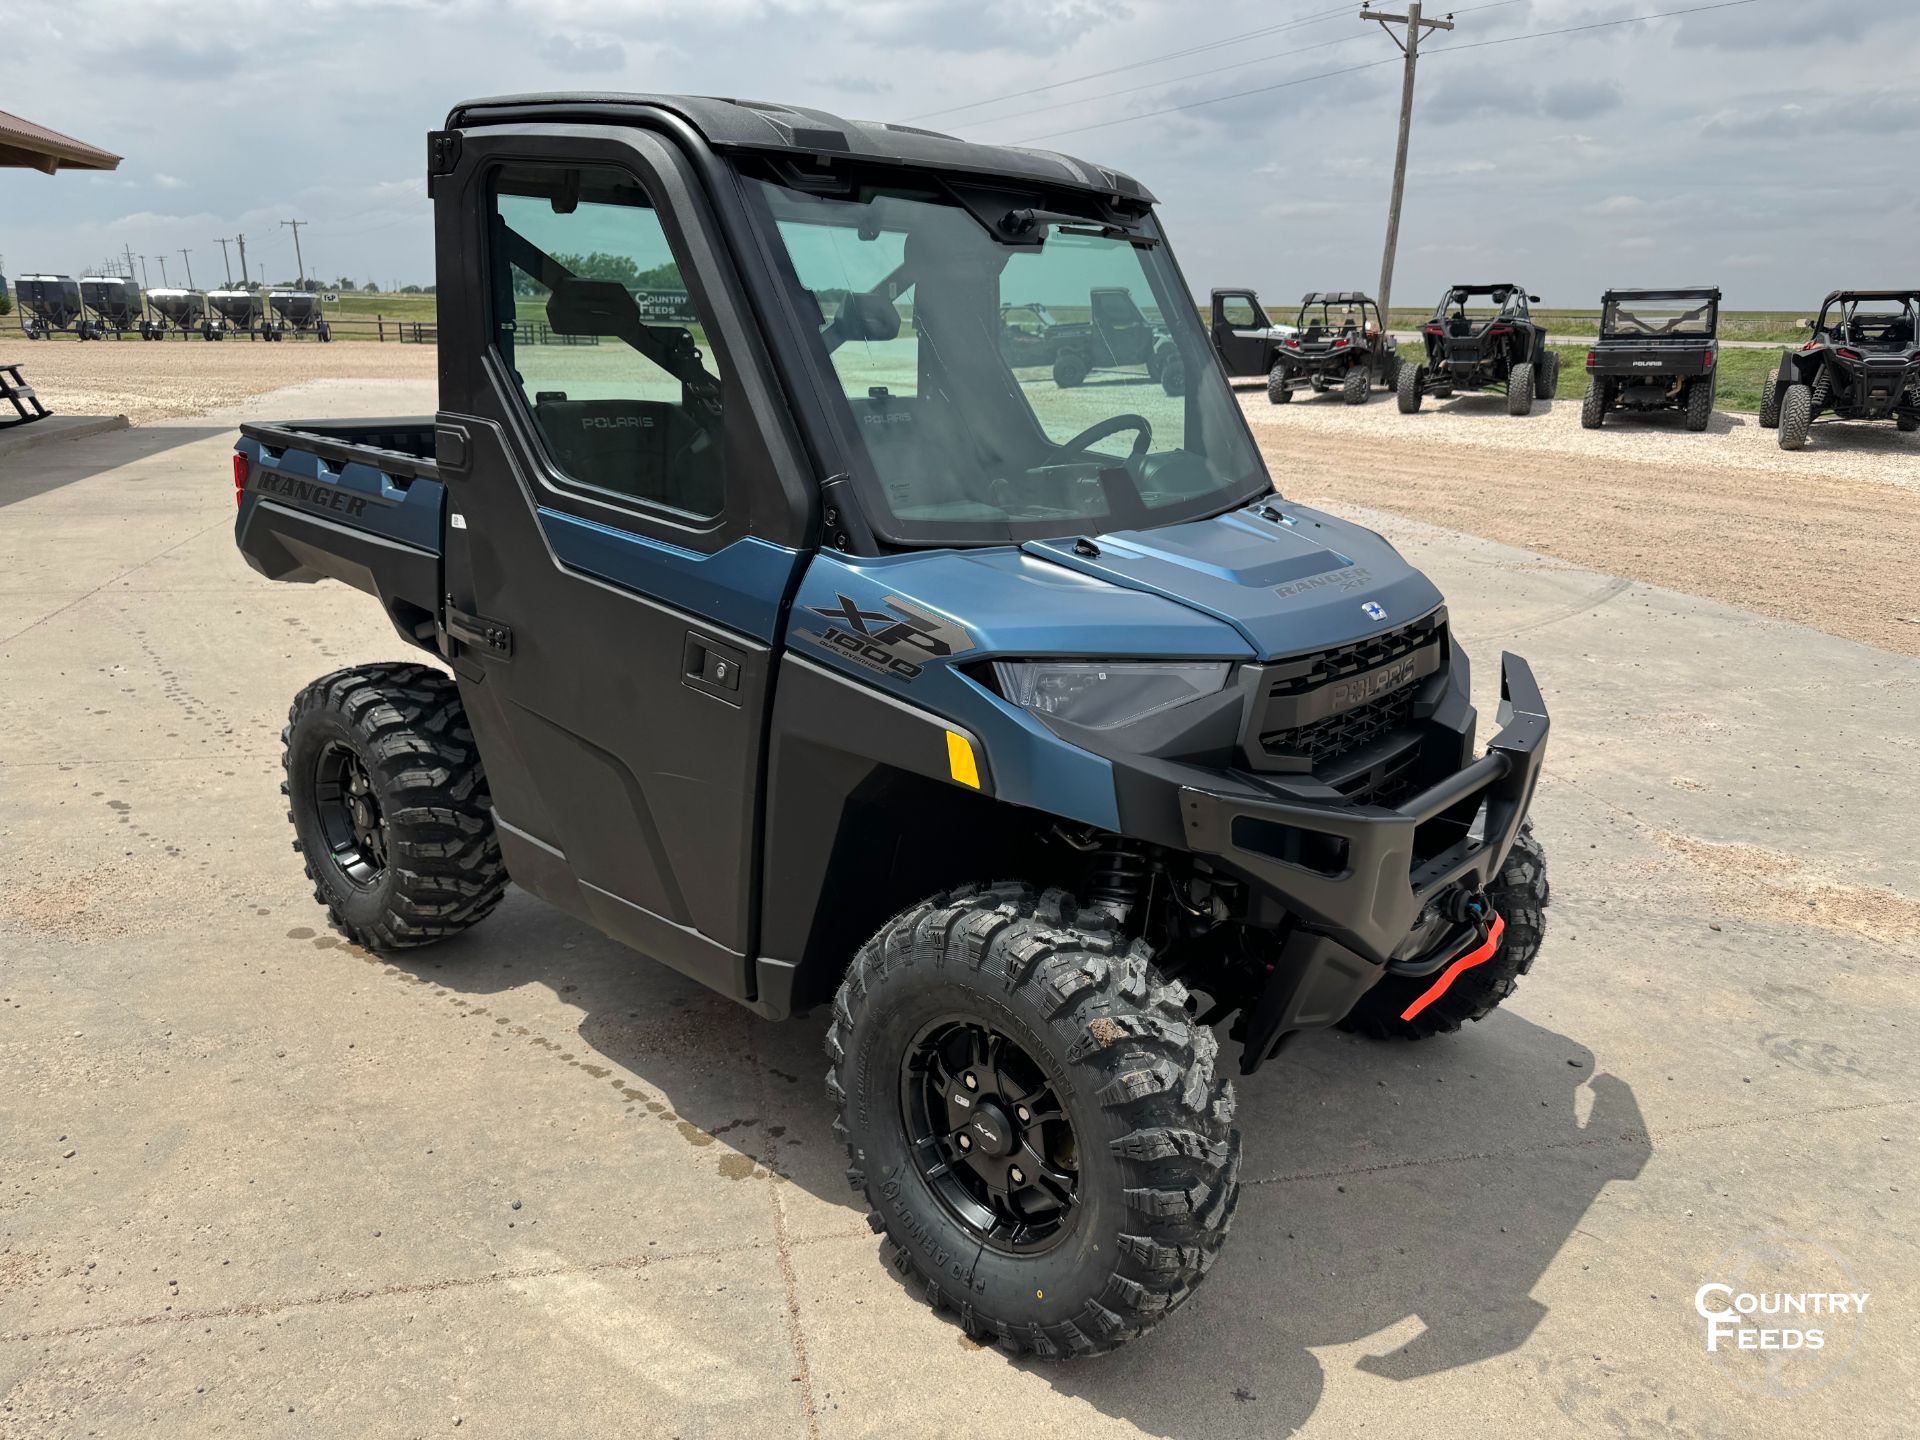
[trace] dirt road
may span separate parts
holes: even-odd
[[[1243,403],[1281,491],[1303,501],[1363,505],[1550,555],[1592,569],[1711,598],[1913,657],[1920,650],[1920,443],[1887,427],[1822,427],[1809,451],[1792,455],[1770,449],[1772,434],[1719,415],[1719,434],[1689,435],[1674,424],[1584,432],[1564,402],[1524,420],[1506,416],[1500,397],[1474,398],[1404,417],[1382,396],[1366,407],[1347,407],[1331,397],[1275,408],[1261,392],[1243,392]]]

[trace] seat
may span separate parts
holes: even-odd
[[[894,396],[883,392],[862,397],[849,397],[848,403],[865,442],[873,467],[895,511],[901,514],[979,504],[977,498],[967,493],[953,478],[963,466],[959,458],[971,452],[966,438],[945,403],[915,396]]]
[[[558,465],[567,475],[594,488],[704,516],[718,514],[724,503],[724,474],[721,445],[678,407],[667,402],[626,399],[574,400],[542,394],[535,403],[535,419]]]

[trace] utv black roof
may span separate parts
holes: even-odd
[[[1920,288],[1865,290],[1837,290],[1829,294],[1822,302],[1823,309],[1838,302],[1865,300],[1920,300]]]
[[[1344,292],[1309,292],[1303,296],[1301,302],[1302,306],[1325,304],[1369,305],[1374,303],[1369,295],[1354,290]]]
[[[1448,293],[1473,295],[1520,291],[1524,291],[1525,287],[1512,283],[1496,283],[1479,285],[1463,284],[1452,285],[1448,289]]]
[[[969,142],[935,131],[900,124],[849,120],[820,110],[761,101],[699,96],[571,92],[500,96],[460,102],[448,113],[447,129],[533,122],[632,123],[649,112],[670,116],[689,127],[712,148],[879,161],[920,168],[1005,177],[1085,189],[1151,204],[1156,198],[1130,175],[1055,152]]]
[[[1603,292],[1602,303],[1628,299],[1708,299],[1718,302],[1722,297],[1722,291],[1713,285],[1694,287],[1647,288],[1613,288]]]

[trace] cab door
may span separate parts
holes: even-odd
[[[440,269],[442,402],[436,438],[449,496],[444,639],[485,764],[506,864],[517,883],[734,998],[753,999],[757,835],[771,672],[809,531],[810,472],[791,434],[719,220],[688,159],[664,138],[636,128],[467,130],[435,187]]]
[[[1212,299],[1211,332],[1214,346],[1230,376],[1264,375],[1270,364],[1270,340],[1264,333],[1271,324],[1252,290],[1214,291]]]

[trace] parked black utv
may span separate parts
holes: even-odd
[[[1143,367],[1148,379],[1160,384],[1167,395],[1181,395],[1185,387],[1184,363],[1165,329],[1149,321],[1128,289],[1111,286],[1090,291],[1088,321],[1056,321],[1046,307],[1038,304],[1006,305],[1001,310],[1001,353],[1011,367],[1051,365],[1055,384],[1068,389],[1083,384],[1095,370]]]
[[[1609,411],[1647,413],[1672,409],[1683,410],[1688,431],[1705,431],[1712,415],[1717,388],[1717,316],[1721,293],[1715,286],[1673,289],[1612,289],[1604,293],[1597,343],[1585,360],[1591,383],[1582,405],[1581,424],[1586,429],[1599,429]]]
[[[1835,291],[1827,296],[1817,317],[1804,323],[1814,333],[1806,345],[1783,353],[1780,369],[1763,390],[1759,423],[1777,430],[1781,449],[1796,450],[1805,445],[1811,427],[1817,420],[1868,421],[1894,420],[1902,433],[1920,430],[1920,350],[1915,341],[1920,311],[1920,288],[1912,289]]]
[[[1293,335],[1277,343],[1268,375],[1268,397],[1273,404],[1287,403],[1296,389],[1309,388],[1316,392],[1339,388],[1347,404],[1365,404],[1376,382],[1391,391],[1397,387],[1400,365],[1396,343],[1388,333],[1377,303],[1359,291],[1310,293],[1304,295]]]
[[[1397,386],[1399,410],[1406,414],[1417,412],[1426,393],[1445,400],[1457,391],[1502,387],[1506,391],[1509,415],[1529,415],[1535,399],[1552,399],[1557,391],[1558,357],[1547,349],[1547,331],[1532,319],[1528,305],[1539,301],[1518,285],[1455,285],[1445,293],[1422,332],[1426,363],[1400,365]]]

